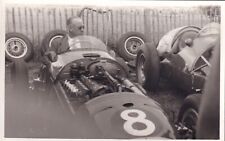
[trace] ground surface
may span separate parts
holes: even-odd
[[[13,87],[11,79],[10,71],[10,67],[6,67],[6,79],[5,108],[5,137],[41,137],[48,138],[46,137],[65,138],[72,138],[75,136],[74,131],[78,130],[72,125],[70,114],[69,116],[59,105],[56,97],[49,94],[44,93],[37,93],[27,90],[18,90]],[[185,96],[180,93],[172,87],[168,86],[162,86],[156,93],[148,92],[149,97],[157,101],[161,105],[168,117],[171,124],[174,124],[179,110]],[[38,70],[37,64],[29,64],[29,75],[30,79],[34,72]]]

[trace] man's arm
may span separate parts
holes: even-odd
[[[43,52],[43,57],[41,58],[41,62],[46,65],[49,66],[51,64],[52,60],[53,60],[53,61],[57,59],[56,57],[58,52],[58,48],[59,48],[61,44],[60,45],[61,39],[58,40],[54,40],[51,45],[51,47],[48,47],[44,53]]]

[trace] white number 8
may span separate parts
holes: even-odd
[[[155,130],[155,124],[151,121],[147,119],[146,120],[146,115],[143,111],[135,109],[127,109],[129,110],[124,110],[120,115],[122,119],[126,120],[126,121],[123,126],[125,131],[130,134],[136,136],[146,136],[152,134]],[[139,130],[133,128],[132,125],[135,123],[141,123],[145,125],[146,127],[145,129]],[[137,116],[136,117],[130,116],[128,115],[132,113],[137,114]]]

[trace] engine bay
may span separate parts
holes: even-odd
[[[60,82],[66,94],[69,98],[81,97],[89,99],[105,94],[107,94],[115,92],[133,92],[138,94],[145,95],[145,90],[138,84],[132,82],[128,79],[129,73],[123,67],[123,66],[114,60],[106,58],[105,58],[86,57],[86,58],[72,62],[66,66],[64,68],[59,76],[60,78]]]

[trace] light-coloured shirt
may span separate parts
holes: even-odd
[[[75,48],[81,48],[80,42],[79,41],[76,37],[72,38],[69,36],[68,37],[68,43],[70,48],[68,49],[73,50]]]

